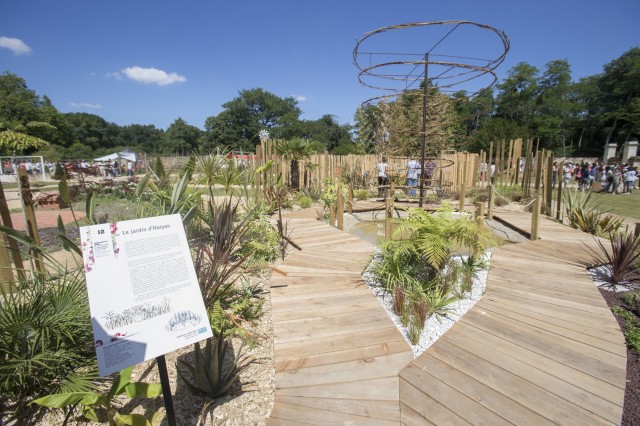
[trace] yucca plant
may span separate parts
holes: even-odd
[[[242,347],[238,351],[238,355],[233,355],[228,368],[224,369],[225,360],[229,346],[229,338],[225,336],[224,326],[225,322],[224,313],[218,300],[210,310],[210,319],[214,333],[214,337],[207,339],[203,350],[198,342],[194,344],[194,364],[192,365],[182,359],[178,361],[180,365],[184,366],[189,373],[191,378],[178,368],[178,373],[193,391],[202,393],[212,400],[226,394],[237,379],[240,373],[250,365],[248,357],[241,355]]]
[[[595,239],[599,249],[598,251],[589,248],[593,256],[586,266],[599,265],[593,270],[597,278],[608,286],[612,288],[622,284],[627,287],[634,288],[640,288],[640,272],[638,268],[638,262],[640,259],[640,236],[619,233],[619,234],[609,234],[609,249],[605,245],[600,239]]]
[[[209,202],[207,215],[204,216],[205,232],[196,242],[196,257],[194,263],[205,305],[210,308],[216,299],[216,295],[223,285],[231,285],[242,276],[247,261],[253,253],[249,252],[236,258],[236,253],[251,227],[252,212],[247,213],[238,223],[234,223],[235,219],[239,218],[238,203],[233,204],[232,200],[226,200],[219,205]]]

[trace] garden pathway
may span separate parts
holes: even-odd
[[[591,236],[542,217],[539,240],[503,246],[493,252],[492,265],[485,296],[443,336],[401,372],[400,393],[402,424],[620,424],[624,397],[626,373],[626,346],[617,322],[580,262],[589,258],[584,243],[596,247]],[[530,231],[531,214],[495,211],[494,217],[525,231]]]
[[[316,220],[314,209],[288,217],[288,226],[292,233],[292,239],[303,248],[277,267],[287,273],[286,277],[273,274],[271,285],[272,310],[275,339],[276,397],[269,424],[399,424],[400,419],[398,374],[413,358],[411,350],[363,280],[361,274],[372,254],[374,247],[368,243]]]
[[[288,221],[293,240],[303,247],[278,267],[288,273],[287,277],[273,276],[271,291],[275,337],[276,399],[269,424],[620,424],[626,379],[626,344],[616,321],[579,261],[587,258],[583,243],[594,246],[593,237],[542,218],[539,241],[504,246],[495,250],[485,296],[417,360],[359,276],[374,248],[369,244],[315,220],[314,209],[294,214]],[[527,232],[530,226],[530,214],[495,211],[495,216]]]

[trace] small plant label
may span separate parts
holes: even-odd
[[[212,333],[203,301],[181,218],[178,214],[165,216],[80,227],[81,242],[96,352],[100,375],[105,376],[130,366],[211,337]]]

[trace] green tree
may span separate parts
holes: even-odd
[[[533,121],[534,135],[542,139],[544,146],[550,149],[563,147],[562,155],[566,155],[566,139],[570,132],[569,128],[574,118],[577,106],[573,94],[573,85],[571,79],[569,62],[565,59],[551,61],[545,65],[545,69],[537,84],[538,89],[536,114]]]
[[[292,97],[282,98],[260,88],[240,90],[239,96],[223,105],[224,110],[216,116],[208,117],[205,122],[207,146],[222,145],[230,149],[252,150],[259,142],[258,132],[264,129],[268,130],[271,136],[276,139],[288,137],[294,123],[298,121],[301,111],[297,105],[297,101]]]
[[[601,104],[603,109],[603,120],[607,128],[606,143],[615,142],[623,142],[629,140],[630,136],[637,133],[640,122],[640,47],[634,47],[616,59],[604,66],[604,72],[598,83]]]
[[[492,117],[495,107],[495,101],[493,97],[493,88],[485,88],[480,91],[474,96],[469,97],[467,91],[460,91],[453,94],[452,99],[455,110],[457,114],[456,145],[468,148],[472,145],[472,136],[480,127],[484,123]]]
[[[375,150],[377,146],[382,146],[388,138],[388,134],[383,124],[382,115],[382,110],[377,105],[367,104],[368,105],[358,107],[355,113],[355,142],[360,148],[366,152],[371,152]]]
[[[185,155],[197,150],[202,131],[198,128],[189,124],[181,118],[178,118],[169,126],[164,135],[161,145],[161,149],[163,153],[172,153]]]
[[[531,129],[533,118],[535,114],[538,89],[537,85],[539,69],[525,62],[521,62],[509,70],[507,78],[497,85],[498,91],[496,102],[497,107],[496,114],[499,117],[514,121],[517,126],[524,127]]]

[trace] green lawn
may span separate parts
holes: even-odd
[[[631,194],[610,194],[606,193],[600,194],[595,194],[595,200],[599,203],[601,208],[615,214],[631,218],[640,219],[640,190],[636,190]]]

